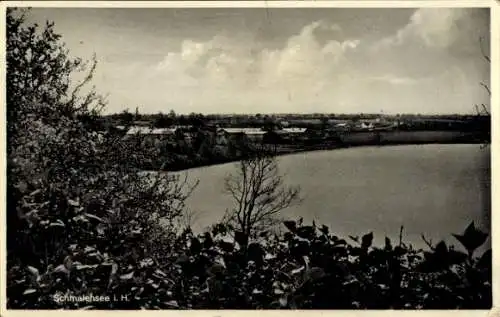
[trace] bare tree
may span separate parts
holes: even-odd
[[[283,177],[279,174],[277,161],[275,156],[267,154],[259,154],[246,159],[240,162],[236,173],[229,175],[225,180],[225,191],[232,196],[234,202],[234,206],[226,212],[224,222],[241,233],[245,243],[252,237],[274,225],[280,220],[279,215],[281,211],[299,202],[300,187],[287,187],[283,182]]]

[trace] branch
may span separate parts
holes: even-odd
[[[434,250],[434,246],[432,244],[432,240],[427,240],[424,235],[425,234],[421,234],[421,237],[428,247],[432,250]]]
[[[403,231],[404,227],[402,226],[400,227],[399,240],[399,246],[402,246],[403,242],[402,244],[402,239]]]
[[[485,38],[481,37],[479,38],[480,46],[481,53],[484,59],[489,63],[491,63],[491,59],[490,58],[484,51],[483,45],[482,44],[484,40],[484,39]]]
[[[84,86],[92,80],[97,64],[96,56],[94,53],[92,60],[92,65],[88,73],[84,79],[75,87],[71,95],[71,100],[70,98],[69,104],[73,104],[75,101],[77,97],[77,95],[83,86]]]
[[[485,83],[481,82],[480,85],[484,87],[489,95],[491,96],[491,91],[489,87]]]

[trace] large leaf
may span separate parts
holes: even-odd
[[[474,222],[471,222],[462,234],[452,234],[465,248],[470,254],[471,254],[487,240],[488,234],[481,231],[475,227]]]
[[[373,232],[370,232],[370,233],[363,235],[362,238],[361,246],[363,249],[367,249],[372,245],[373,239]]]
[[[35,289],[28,289],[24,291],[23,294],[23,295],[27,295],[32,294],[37,292],[37,290]]]
[[[329,234],[329,230],[328,226],[324,225],[321,225],[323,226],[319,229],[324,235],[328,235]]]
[[[392,248],[391,240],[387,237],[385,237],[385,250],[390,251],[391,251],[393,247]]]
[[[284,221],[283,223],[285,226],[289,231],[294,233],[295,232],[297,228],[296,223],[295,221]]]
[[[134,275],[134,271],[133,271],[131,272],[130,272],[126,274],[121,275],[120,278],[122,280],[127,280],[132,279],[133,275]]]
[[[492,265],[492,251],[491,249],[487,249],[482,255],[476,264],[478,268],[487,268],[491,269]]]
[[[313,226],[300,226],[296,231],[297,236],[298,236],[304,239],[308,239],[308,240],[312,239],[316,236],[315,229]]]
[[[31,273],[34,279],[34,280],[39,281],[41,278],[39,272],[40,271],[36,268],[31,266],[27,266],[27,270]]]

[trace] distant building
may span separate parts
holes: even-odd
[[[307,128],[299,128],[293,127],[291,128],[283,128],[282,131],[286,132],[284,133],[295,134],[301,134],[306,132],[307,130]]]
[[[176,128],[153,128],[142,126],[131,126],[123,138],[128,141],[140,142],[141,146],[159,146],[164,142],[173,140],[177,130]]]
[[[144,126],[144,127],[152,125],[150,121],[136,120],[131,123],[135,126]]]
[[[364,122],[360,122],[359,127],[361,129],[366,130],[370,130],[374,128],[374,124],[371,122],[370,122],[362,121]]]
[[[131,127],[130,127],[126,134],[127,135],[174,135],[177,130],[177,128],[153,128],[142,126],[133,126]]]
[[[261,141],[266,133],[267,132],[259,128],[222,128],[217,131],[217,144],[221,144],[226,143],[231,138],[239,137],[243,137],[249,140],[254,142]]]

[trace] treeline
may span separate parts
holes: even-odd
[[[394,128],[405,131],[437,130],[470,131],[483,131],[490,130],[491,116],[479,113],[468,115],[406,115],[384,116],[370,114],[332,115],[270,115],[266,114],[244,115],[205,115],[201,113],[177,114],[172,110],[167,114],[160,113],[156,114],[140,114],[137,107],[135,114],[126,110],[121,113],[109,115],[101,118],[102,124],[128,126],[137,123],[156,128],[166,128],[174,126],[190,126],[194,128],[230,127],[253,128],[263,128],[267,130],[279,129],[289,125],[314,129],[333,129],[337,123],[346,122],[354,125],[359,122],[378,119],[386,123],[397,123]]]

